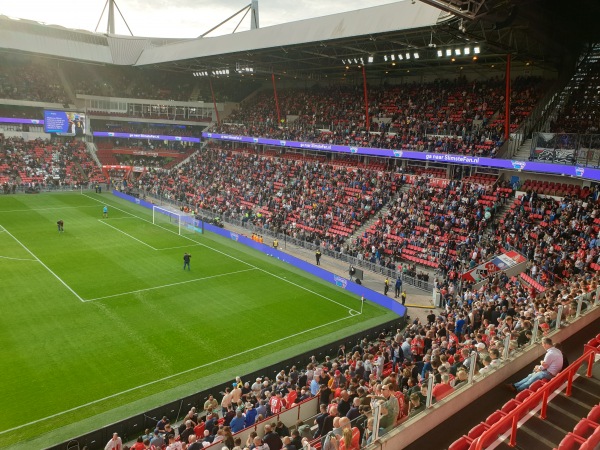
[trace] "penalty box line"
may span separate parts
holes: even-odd
[[[340,306],[347,310],[352,310],[348,306],[327,297],[321,294],[273,273],[228,254],[203,243],[194,240],[186,236],[182,236],[175,232],[166,228],[161,227],[158,225],[154,224],[150,221],[115,206],[112,203],[111,206],[117,210],[146,222],[152,224],[181,237],[195,243],[197,245],[202,246],[227,257],[235,260],[248,266],[265,273],[313,294],[339,306]],[[104,203],[86,194],[81,194],[99,203]]]
[[[161,289],[190,283],[212,279],[220,277],[232,275],[250,271],[255,270],[254,268],[249,268],[251,269],[247,269],[226,273],[220,274],[204,277],[178,282],[147,288],[130,291],[96,298],[83,300],[85,302],[91,302],[111,298],[148,291]]]
[[[44,263],[30,250],[20,241],[5,228],[0,225],[0,228],[10,236],[22,247],[34,258],[34,260],[38,262],[52,275],[73,294],[77,298],[82,302],[85,300],[80,296],[63,280],[55,273]]]
[[[0,259],[14,260],[17,261],[24,261],[39,262],[35,259],[27,258],[17,258],[13,257],[3,256],[0,255]]]
[[[179,246],[164,248],[156,248],[145,242],[114,226],[109,224],[103,219],[98,219],[99,222],[107,226],[112,228],[117,231],[138,242],[146,246],[155,251],[170,250],[182,248],[189,248],[189,245],[183,246]],[[135,219],[140,220],[139,218],[133,217],[126,217],[117,219]],[[198,242],[196,245],[200,245]],[[113,220],[115,219],[111,219],[111,221]]]
[[[77,411],[102,402],[108,400],[169,380],[190,373],[251,353],[261,349],[310,332],[326,327],[353,317],[352,314],[348,316],[296,333],[290,335],[231,355],[173,374],[110,395],[69,409],[55,414],[4,430],[0,431],[1,435],[24,428]]]
[[[157,250],[156,248],[131,235],[122,230],[121,230],[114,226],[107,223],[106,221],[98,219],[99,222],[119,232],[136,241],[148,247],[153,250]]]

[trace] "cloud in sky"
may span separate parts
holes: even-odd
[[[117,4],[134,34],[140,36],[188,38],[197,37],[249,4],[249,0],[117,0]],[[29,0],[25,1],[0,1],[0,13],[14,18],[28,19],[71,28],[94,31],[107,0],[86,0],[78,2],[63,0]],[[327,15],[396,2],[398,0],[372,0],[368,2],[355,0],[259,0],[259,22],[262,27]],[[241,13],[209,36],[231,33],[242,17]],[[117,34],[128,34],[127,28],[117,14],[116,28]],[[238,31],[250,29],[250,23],[248,14],[239,27]],[[106,32],[106,13],[97,31]]]

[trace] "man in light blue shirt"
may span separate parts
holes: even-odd
[[[319,380],[319,376],[314,376],[313,379],[310,384],[310,388],[311,396],[316,396],[320,388]]]
[[[536,381],[542,379],[550,379],[557,375],[562,370],[563,362],[563,356],[560,350],[553,346],[552,340],[549,338],[543,338],[542,344],[546,351],[545,357],[540,363],[540,365],[535,366],[534,371],[522,380],[516,383],[508,385],[507,386],[510,390],[519,392],[528,388]]]

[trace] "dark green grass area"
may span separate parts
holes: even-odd
[[[0,196],[0,298],[3,306],[0,318],[0,346],[4,362],[0,396],[0,447],[5,448],[102,413],[109,424],[123,417],[115,410],[135,401],[136,407],[148,409],[156,405],[156,395],[189,384],[189,394],[210,386],[201,383],[213,374],[271,357],[279,352],[341,333],[391,319],[392,313],[367,302],[361,315],[359,299],[343,290],[242,245],[209,233],[177,235],[177,227],[166,222],[159,226],[152,224],[152,211],[118,199],[109,194],[66,194]],[[192,253],[191,271],[183,271],[183,252]],[[56,220],[63,219],[65,233],[57,233]],[[102,218],[102,206],[109,206],[109,219]]]

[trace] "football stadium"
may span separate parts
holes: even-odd
[[[126,19],[136,2],[107,0],[94,32],[0,14],[0,290],[3,306],[0,346],[4,357],[0,413],[0,447],[10,449],[323,450],[398,449],[467,450],[516,448],[536,450],[600,449],[600,276],[600,33],[596,25],[600,5],[590,0],[577,2],[500,0],[407,0],[261,27],[259,2],[255,0],[194,39],[134,35]]]

